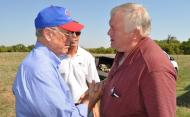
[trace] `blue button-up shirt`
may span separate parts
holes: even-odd
[[[60,62],[59,58],[51,51],[48,48],[37,42],[34,49],[31,51],[23,61],[19,67],[16,78],[13,85],[13,92],[16,98],[16,116],[19,117],[82,117],[80,116],[85,117],[87,116],[87,112],[88,110],[86,105],[82,104],[75,106],[72,98],[71,93],[68,87],[61,76],[58,70],[58,66]]]

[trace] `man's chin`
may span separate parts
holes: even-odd
[[[78,44],[72,44],[71,47],[78,47]]]
[[[115,48],[114,44],[111,43],[110,47],[115,49]]]
[[[120,51],[119,48],[118,48],[114,45],[112,44],[109,46],[117,51]]]
[[[67,54],[68,52],[68,48],[64,49],[62,52],[63,54]]]

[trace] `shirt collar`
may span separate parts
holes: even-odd
[[[132,64],[135,60],[136,57],[135,57],[138,53],[139,50],[142,45],[148,38],[144,37],[143,38],[136,46],[129,54],[127,57],[125,62],[123,63],[126,65]]]
[[[77,52],[75,56],[74,54],[74,57],[78,56],[83,55],[81,47],[78,46]],[[71,58],[65,54],[66,55],[61,55],[59,58],[62,60],[66,58]]]
[[[136,57],[137,52],[142,44],[149,38],[143,38],[139,43],[138,45],[137,43],[137,45],[129,54],[126,58],[124,62],[123,63],[124,65],[128,65],[133,63],[134,61],[135,55]],[[116,55],[115,59],[117,59],[115,61],[118,66],[119,62],[124,55],[124,53],[122,52],[117,52]]]
[[[48,57],[52,60],[53,64],[53,65],[57,66],[61,63],[60,58],[56,55],[55,54],[54,52],[53,52],[48,48],[39,42],[36,42],[35,47],[36,48],[40,49],[41,50],[46,54],[47,54]]]
[[[76,56],[79,56],[83,54],[81,50],[82,50],[79,46],[78,47],[77,51]]]

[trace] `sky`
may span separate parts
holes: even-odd
[[[55,5],[64,7],[71,11],[71,17],[75,20],[85,25],[85,27],[82,31],[80,42],[80,46],[87,48],[108,47],[110,46],[110,39],[107,33],[109,29],[110,12],[112,8],[121,4],[129,2],[138,3],[143,5],[148,11],[151,17],[152,21],[152,26],[151,37],[156,40],[160,40],[165,39],[170,35],[177,37],[178,40],[183,41],[187,41],[190,36],[190,11],[189,7],[190,3],[190,0],[0,0],[0,45],[6,45],[6,46],[19,44],[30,45],[35,44],[36,40],[35,32],[34,21],[39,11],[51,5]]]

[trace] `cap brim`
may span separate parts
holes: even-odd
[[[72,22],[67,23],[63,25],[60,25],[59,27],[69,31],[76,31],[74,32],[78,31],[81,31],[84,27],[85,26],[76,22],[72,21]]]

